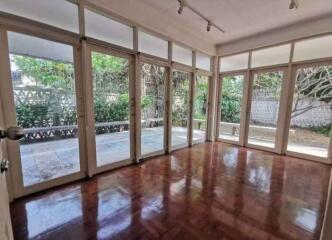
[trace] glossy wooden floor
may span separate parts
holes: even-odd
[[[138,239],[221,239],[254,240],[267,239],[271,240],[284,239],[291,240],[295,239],[306,240],[319,239],[327,193],[330,167],[326,165],[218,143],[207,143],[175,152],[171,155],[151,159],[139,165],[126,167],[85,180],[39,194],[15,201],[11,206],[12,219],[15,239],[119,239],[123,240]]]

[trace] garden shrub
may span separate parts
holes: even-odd
[[[39,103],[35,104],[25,103],[23,103],[16,106],[17,120],[17,124],[22,127],[25,128],[41,127],[45,127],[49,126],[50,117],[48,113],[48,108],[47,104],[43,104]]]
[[[332,133],[330,132],[332,132],[331,127],[331,125],[324,125],[326,126],[312,127],[309,129],[315,132],[323,135],[327,137],[330,137]]]
[[[240,113],[239,109],[241,109],[241,99],[236,96],[228,95],[224,95],[223,98],[221,105],[221,110],[222,118],[224,122],[234,122],[236,123],[240,121]]]

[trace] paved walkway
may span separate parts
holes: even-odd
[[[292,143],[290,142],[287,147],[287,150],[291,152],[307,154],[307,155],[311,155],[319,157],[326,158],[328,153],[327,148],[328,147],[304,145],[306,144],[304,143]],[[275,143],[266,139],[252,138],[250,139],[249,140],[249,144],[266,147],[270,148],[274,148],[275,147]],[[220,139],[229,140],[236,142],[239,141],[239,137],[231,134],[220,134],[219,137]]]
[[[31,185],[73,173],[78,172],[80,168],[79,159],[78,141],[76,137],[72,139],[68,139],[39,143],[21,145],[21,154],[23,174],[23,180],[25,186]],[[129,131],[97,135],[96,139],[97,165],[101,166],[130,158],[130,142]],[[162,126],[155,128],[148,128],[142,129],[142,154],[146,154],[157,151],[163,150],[163,145],[164,131]],[[172,147],[187,145],[187,129],[179,127],[172,127]],[[205,133],[200,130],[194,130],[194,141],[204,141],[205,137]]]

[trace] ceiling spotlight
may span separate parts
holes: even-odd
[[[178,10],[178,14],[181,14],[183,10],[183,7],[181,5]]]
[[[298,4],[297,0],[291,0],[289,7],[289,9],[291,9],[298,8]]]
[[[179,4],[180,5],[178,10],[178,14],[181,14],[183,10],[186,5],[185,0],[178,0]]]
[[[210,23],[212,22],[208,21],[207,26],[207,31],[208,33],[211,29],[212,24]]]

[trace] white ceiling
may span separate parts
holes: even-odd
[[[328,15],[332,15],[332,0],[298,0],[299,4],[299,8],[295,10],[289,10],[289,6],[290,0],[187,0],[187,2],[193,6],[215,23],[225,30],[224,34],[212,28],[210,32],[206,32],[206,22],[196,15],[187,9],[184,9],[183,14],[179,15],[177,12],[179,4],[177,0],[89,0],[99,6],[147,28],[170,37],[170,38],[207,52],[213,52],[216,45],[236,40],[270,30]]]

